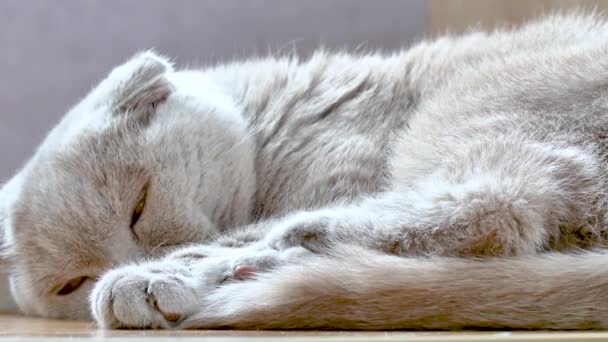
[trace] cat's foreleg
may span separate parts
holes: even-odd
[[[254,277],[258,274],[272,270],[293,260],[303,260],[310,252],[302,248],[294,248],[284,251],[269,249],[241,248],[227,248],[205,245],[195,245],[179,249],[160,259],[136,263],[111,270],[100,278],[90,297],[91,310],[97,323],[103,328],[176,328],[182,320],[195,313],[200,312],[204,299],[220,287],[232,282],[242,281]]]
[[[594,211],[593,206],[599,201],[592,196],[598,193],[599,171],[593,157],[584,151],[570,147],[565,148],[532,143],[528,144],[504,141],[496,141],[490,144],[469,146],[434,173],[424,176],[406,186],[394,185],[393,191],[363,200],[359,203],[297,213],[287,217],[275,225],[266,236],[264,242],[273,248],[281,250],[294,246],[302,246],[316,252],[322,252],[339,243],[354,244],[398,255],[486,255],[503,256],[531,254],[544,247],[551,240],[560,240],[560,226],[579,225],[586,220],[593,219]]]

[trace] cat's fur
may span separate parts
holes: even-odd
[[[264,58],[196,71],[174,71],[166,60],[152,53],[140,54],[118,68],[71,111],[50,134],[32,160],[2,190],[3,236],[15,299],[24,313],[53,317],[88,318],[88,293],[94,319],[103,327],[355,328],[359,329],[495,327],[530,328],[608,328],[608,254],[574,250],[601,246],[605,243],[608,112],[608,23],[594,14],[552,16],[517,29],[440,38],[391,55],[356,55],[319,52],[303,63],[293,58]],[[55,294],[68,280],[82,275],[102,278],[64,296]],[[131,232],[128,224],[142,188],[148,188],[148,200],[141,219]]]

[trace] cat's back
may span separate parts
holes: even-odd
[[[549,16],[518,28],[502,28],[491,32],[473,31],[460,36],[446,35],[436,39],[421,42],[408,49],[389,54],[377,53],[354,53],[321,51],[304,61],[287,58],[269,58],[249,61],[218,70],[235,90],[235,94],[256,133],[258,144],[256,168],[258,172],[257,208],[254,217],[267,217],[296,208],[317,207],[336,201],[382,190],[387,180],[387,160],[393,155],[392,142],[399,136],[419,134],[429,136],[444,134],[446,128],[442,124],[459,115],[468,120],[474,117],[469,114],[513,110],[526,101],[529,107],[546,105],[549,101],[537,101],[534,88],[545,80],[545,74],[533,75],[538,64],[545,64],[567,50],[575,50],[585,44],[596,44],[608,38],[608,27],[598,14],[579,12],[574,14]],[[413,130],[417,115],[430,123],[426,129]],[[411,148],[423,151],[418,140]],[[527,82],[518,85],[519,77]],[[479,122],[488,120],[482,115]]]

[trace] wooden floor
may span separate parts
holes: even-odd
[[[459,332],[455,333],[437,332],[343,332],[291,331],[287,332],[279,331],[234,331],[226,330],[176,331],[124,330],[106,331],[97,329],[92,323],[82,322],[56,321],[0,314],[0,341],[6,340],[17,341],[88,340],[136,341],[141,340],[166,341],[178,339],[182,340],[199,340],[208,342],[217,341],[229,342],[244,341],[255,342],[260,341],[296,341],[300,342],[317,341],[352,341],[357,342],[374,341],[450,342],[481,341],[608,341],[608,332],[573,332],[555,333],[537,332],[533,333],[487,332]]]

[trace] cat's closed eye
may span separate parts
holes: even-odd
[[[140,218],[144,210],[146,204],[147,192],[147,184],[143,189],[140,195],[137,203],[133,211],[130,225],[131,229],[136,225]]]
[[[90,277],[82,276],[81,277],[77,277],[72,279],[56,292],[56,294],[61,296],[70,294],[75,291],[83,285],[89,278]]]

